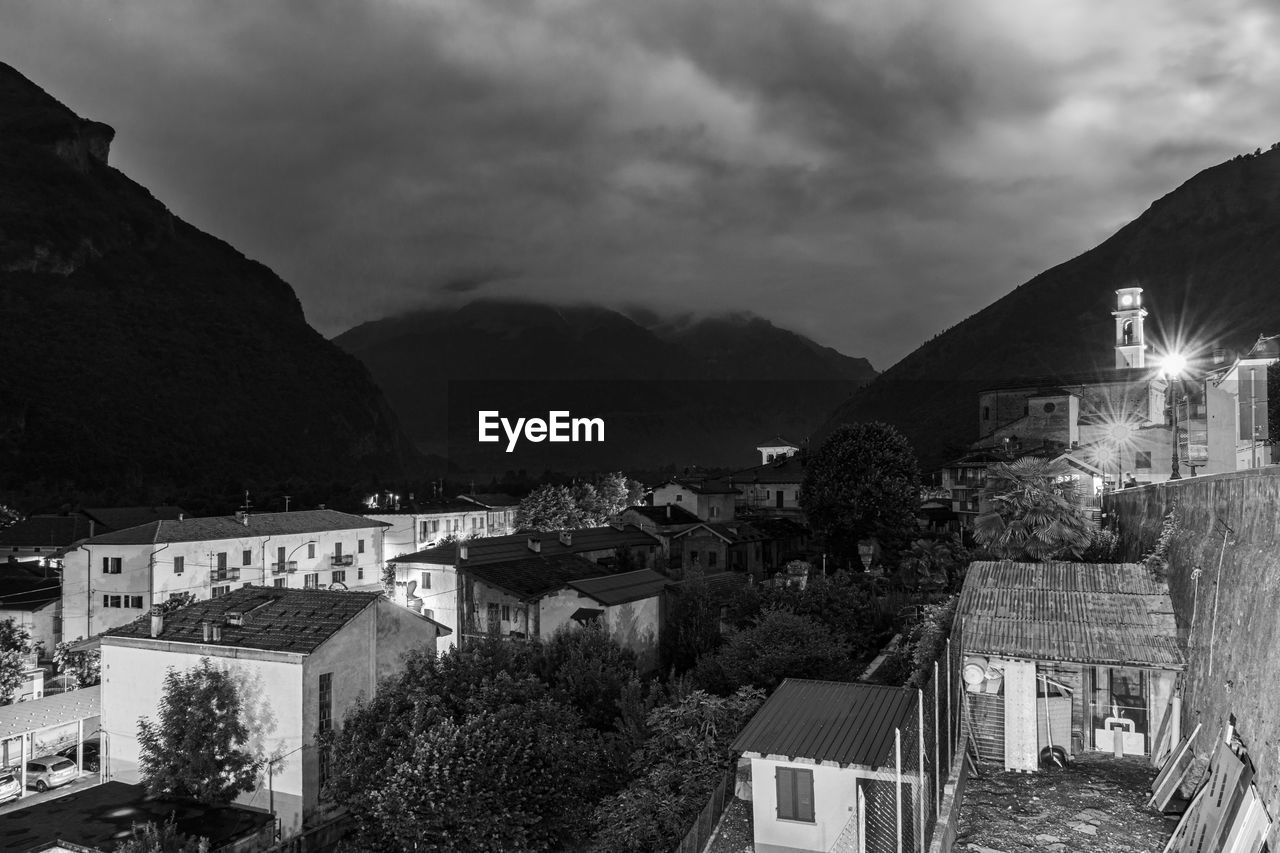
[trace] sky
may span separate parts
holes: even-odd
[[[1257,1],[1133,0],[1117,3],[1028,0],[843,0],[447,0],[338,2],[334,0],[0,0],[0,57],[80,114],[116,128],[110,161],[182,217],[272,268],[295,288],[311,324],[327,336],[383,316],[488,297],[645,306],[661,312],[707,314],[750,311],[883,368],[1035,275],[1092,247],[1203,168],[1280,140],[1280,13]]]

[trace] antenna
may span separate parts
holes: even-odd
[[[284,511],[289,513],[289,507],[291,495],[283,495],[285,507]]]

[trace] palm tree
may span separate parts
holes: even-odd
[[[995,463],[989,470],[982,497],[989,509],[976,519],[974,533],[978,542],[1007,559],[1023,559],[1038,561],[1058,559],[1069,554],[1078,559],[1090,544],[1095,525],[1083,506],[1072,471],[1065,463],[1036,457],[1021,457],[1009,463]]]

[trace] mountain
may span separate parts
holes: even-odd
[[[363,324],[333,340],[368,366],[420,450],[447,455],[455,467],[496,474],[515,469],[577,471],[605,467],[652,467],[665,464],[743,467],[753,462],[755,443],[770,434],[805,436],[820,424],[833,405],[876,375],[866,359],[848,357],[748,313],[708,318],[659,316],[648,310],[630,309],[625,313],[593,305],[558,306],[529,302],[478,300],[458,308],[422,311]],[[525,444],[513,453],[477,441],[476,412],[483,408],[525,418],[557,410],[606,419],[605,446]]]
[[[1097,247],[1042,273],[999,300],[916,349],[839,407],[813,438],[819,440],[838,424],[879,419],[896,425],[913,441],[925,469],[938,466],[977,438],[977,391],[1018,377],[1056,375],[1113,368],[1115,289],[1130,286],[1144,287],[1147,339],[1153,355],[1170,346],[1191,354],[1204,354],[1218,346],[1244,351],[1261,335],[1280,331],[1280,148],[1243,156],[1205,170],[1153,204],[1144,213]]]
[[[230,490],[266,482],[317,483],[402,473],[423,462],[398,429],[395,416],[362,365],[327,341],[306,323],[298,297],[274,272],[171,214],[157,199],[107,163],[113,129],[79,117],[12,68],[0,63],[0,363],[0,489],[14,496],[100,494],[123,500],[153,500],[157,490],[225,483]]]

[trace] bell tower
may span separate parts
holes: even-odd
[[[1142,306],[1142,287],[1129,287],[1116,290],[1117,298],[1117,310],[1112,312],[1116,322],[1116,369],[1145,367],[1145,356],[1146,348],[1143,324],[1147,312]]]

